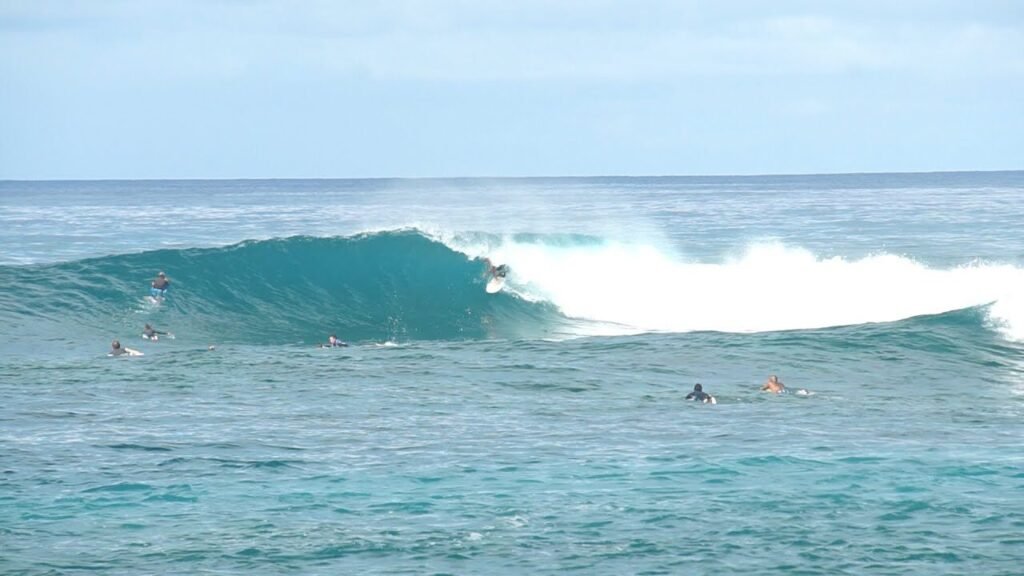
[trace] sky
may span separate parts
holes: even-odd
[[[0,0],[0,179],[289,178],[769,174],[1024,169],[1024,2],[1013,0],[815,0],[382,0],[377,2],[310,0]]]

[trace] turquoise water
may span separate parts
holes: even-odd
[[[1024,173],[771,177],[372,181],[0,182],[0,572],[13,574],[134,573],[578,573],[1018,574],[1024,550]],[[511,266],[504,292],[484,294],[483,256]],[[165,269],[173,285],[162,306],[146,301],[148,280]],[[810,395],[758,393],[769,373]],[[697,381],[719,399],[714,407],[682,400]],[[107,358],[113,337],[146,353],[139,358]],[[146,321],[177,336],[150,343],[139,336]],[[334,331],[351,345],[343,350],[315,347]]]

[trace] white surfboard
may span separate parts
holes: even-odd
[[[117,356],[143,356],[144,354],[143,352],[130,348],[124,347],[124,353]],[[111,353],[108,353],[108,356],[115,357],[115,355]]]
[[[496,293],[502,290],[502,289],[506,280],[502,277],[494,277],[486,284],[486,293]]]

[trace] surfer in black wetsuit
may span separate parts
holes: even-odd
[[[140,356],[143,354],[141,352],[122,346],[118,340],[113,340],[111,346],[112,346],[111,350],[108,355],[111,356]]]
[[[707,403],[717,403],[713,396],[704,392],[700,383],[696,383],[693,390],[684,398],[687,400],[692,400]]]
[[[144,327],[143,334],[142,334],[144,338],[155,341],[158,340],[158,335],[169,335],[169,332],[155,330],[151,325],[147,323]]]
[[[163,297],[166,293],[167,289],[169,288],[170,282],[167,278],[164,272],[160,271],[151,284],[151,296],[155,297]]]

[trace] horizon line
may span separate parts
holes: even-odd
[[[632,179],[675,178],[766,178],[838,176],[904,175],[969,174],[986,174],[1024,172],[1024,168],[1007,169],[965,170],[961,169],[908,171],[825,172],[759,173],[733,174],[655,174],[639,175],[633,174],[577,175],[503,176],[379,176],[345,177],[337,176],[321,177],[299,176],[291,177],[158,177],[132,178],[0,178],[0,182],[22,183],[27,182],[120,182],[195,181],[268,181],[331,180],[381,181],[388,180],[517,180],[592,179],[609,178]]]

